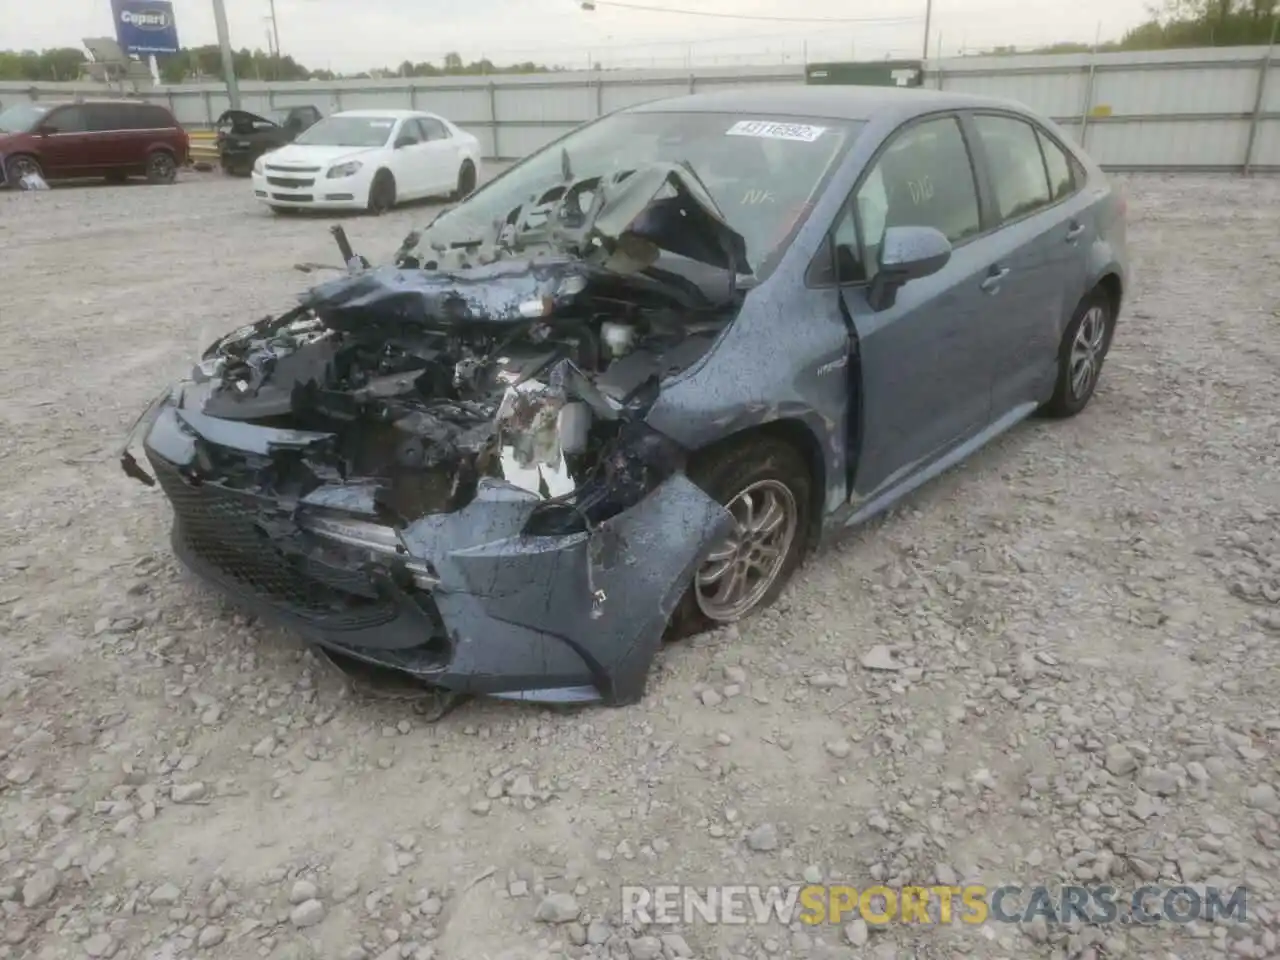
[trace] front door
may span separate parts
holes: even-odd
[[[911,123],[893,135],[857,188],[834,234],[841,296],[856,329],[861,377],[861,453],[854,481],[855,497],[862,499],[887,490],[984,428],[991,421],[991,371],[986,349],[987,332],[999,295],[989,280],[990,256],[985,239],[973,161],[957,117],[937,114]],[[928,226],[938,229],[954,244],[950,261],[936,274],[905,284],[890,307],[875,311],[868,301],[869,282],[875,275],[883,232],[892,226]]]
[[[52,110],[45,118],[41,125],[40,141],[39,146],[42,165],[47,176],[61,178],[93,175],[95,171],[92,155],[92,138],[83,106],[73,105]]]
[[[456,187],[460,161],[458,144],[444,124],[435,118],[425,117],[418,120],[427,140],[426,154],[430,169],[430,193],[435,194],[443,194],[451,191]]]

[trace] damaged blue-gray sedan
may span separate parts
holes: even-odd
[[[1054,124],[1014,104],[920,90],[803,87],[694,95],[632,107],[584,125],[521,162],[405,240],[391,265],[371,265],[340,240],[346,267],[287,312],[237,330],[210,346],[189,377],[154,401],[126,443],[122,460],[129,475],[161,487],[174,507],[173,546],[188,567],[264,617],[293,628],[341,661],[389,667],[435,690],[553,702],[636,702],[663,637],[738,620],[774,600],[806,554],[827,535],[865,520],[1034,412],[1070,417],[1090,402],[1110,345],[1126,284],[1124,202],[1095,164]],[[150,472],[127,451],[140,436]]]

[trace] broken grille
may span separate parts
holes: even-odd
[[[253,497],[210,484],[188,484],[173,465],[148,453],[152,467],[173,508],[181,542],[200,559],[237,584],[300,617],[332,629],[355,629],[376,626],[394,619],[398,611],[392,602],[338,589],[305,574],[290,557],[273,544],[257,524],[260,507]]]

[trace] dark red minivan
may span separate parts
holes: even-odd
[[[179,167],[188,163],[189,138],[170,110],[163,106],[135,100],[96,100],[64,103],[42,101],[17,103],[0,112],[0,160],[3,164],[4,181],[13,186],[29,173],[37,173],[47,180],[102,177],[121,181],[130,176],[144,176],[152,183],[172,183]]]

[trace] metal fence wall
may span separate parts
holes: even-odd
[[[1015,99],[1054,118],[1105,167],[1130,170],[1280,170],[1280,73],[1265,46],[1071,55],[949,58],[927,63],[926,86]],[[696,91],[804,82],[804,68],[798,64],[770,67],[696,68],[692,70],[569,71],[546,74],[278,83],[241,81],[242,107],[261,113],[293,105],[314,104],[323,112],[374,107],[427,109],[444,115],[479,137],[487,156],[508,159],[521,157],[587,120],[629,104]],[[229,103],[220,83],[153,88],[142,95],[171,106],[181,122],[193,129],[207,129]],[[42,84],[0,83],[0,101],[102,94],[104,88],[90,84]]]

